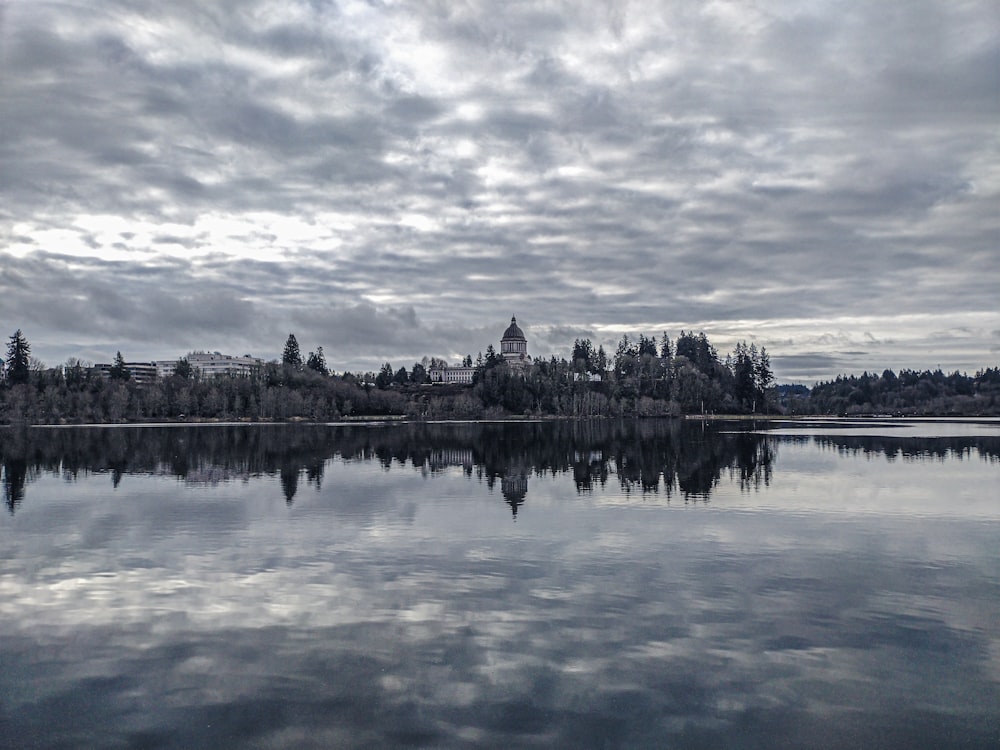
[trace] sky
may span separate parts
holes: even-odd
[[[196,349],[277,359],[290,332],[306,354],[321,345],[333,370],[375,370],[384,360],[405,367],[427,355],[453,360],[494,347],[514,314],[534,356],[569,356],[576,337],[613,349],[620,337],[703,330],[723,356],[740,340],[768,348],[778,381],[810,383],[848,373],[906,367],[969,371],[1000,364],[1000,6],[995,0],[786,2],[552,2],[248,0],[0,0],[0,335],[22,329],[36,356],[51,367],[75,356],[90,361],[170,359]]]

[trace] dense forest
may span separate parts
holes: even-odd
[[[834,381],[817,384],[810,392],[807,401],[808,413],[823,414],[841,414],[956,415],[966,416],[983,415],[1000,415],[1000,366],[982,370],[971,376],[955,372],[902,370],[898,373],[886,369],[881,375],[865,373],[859,376],[838,377]]]
[[[511,367],[491,346],[476,358],[465,357],[475,369],[473,385],[429,384],[428,372],[435,359],[414,363],[409,370],[384,363],[378,373],[330,373],[321,347],[303,358],[294,335],[288,336],[281,361],[266,362],[254,375],[204,378],[182,358],[168,377],[140,381],[133,377],[119,351],[113,366],[103,373],[75,359],[58,368],[47,368],[30,356],[30,345],[19,329],[8,341],[6,371],[0,387],[0,423],[65,424],[191,420],[326,421],[353,417],[400,415],[417,419],[473,419],[509,416],[610,417],[680,416],[686,414],[827,414],[1000,415],[1000,368],[989,368],[973,375],[907,371],[844,377],[812,388],[775,386],[768,352],[743,342],[722,358],[704,333],[681,332],[677,339],[623,336],[611,355],[585,338],[574,341],[569,358],[537,359],[521,371]]]

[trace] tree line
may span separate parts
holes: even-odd
[[[839,376],[833,380],[820,383],[811,389],[807,399],[793,399],[784,405],[786,410],[818,414],[858,415],[867,414],[961,416],[1000,415],[1000,366],[979,370],[972,376],[957,372],[947,374],[939,369],[920,371],[905,369],[898,372],[888,369],[879,374],[865,372],[861,375]]]
[[[304,357],[293,333],[286,340],[281,359],[263,364],[257,372],[226,377],[203,377],[184,357],[169,376],[137,383],[120,351],[105,374],[73,358],[59,368],[46,368],[31,356],[30,344],[19,329],[8,342],[5,377],[0,385],[0,422],[35,424],[144,422],[198,419],[282,421],[292,419],[328,421],[351,417],[401,415],[421,419],[459,418],[470,419],[523,415],[582,417],[678,416],[685,414],[1000,414],[1000,368],[990,368],[970,376],[958,373],[900,371],[842,377],[809,389],[775,388],[769,353],[753,343],[740,342],[722,358],[704,333],[681,331],[678,338],[623,335],[611,354],[588,339],[576,339],[567,357],[539,358],[523,369],[511,367],[492,345],[474,359],[466,354],[464,365],[474,368],[473,385],[429,384],[429,370],[444,361],[427,357],[408,368],[384,363],[378,372],[332,374],[321,346]]]

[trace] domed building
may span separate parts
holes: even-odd
[[[510,324],[503,334],[500,346],[500,354],[509,366],[516,371],[523,373],[524,368],[532,362],[531,358],[527,352],[527,341],[521,328],[517,325],[516,317],[512,316]],[[431,383],[460,383],[471,384],[474,378],[475,368],[467,365],[458,364],[451,366],[441,362],[431,366],[428,372]]]
[[[500,352],[509,365],[516,367],[523,367],[530,363],[531,359],[527,352],[527,343],[523,332],[516,322],[516,316],[512,316],[510,324],[501,338],[501,348]]]

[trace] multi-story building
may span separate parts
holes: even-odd
[[[474,367],[457,364],[452,366],[446,365],[432,367],[429,372],[429,376],[432,383],[464,383],[471,384],[473,381],[473,376],[475,371]]]
[[[240,357],[222,354],[218,352],[207,352],[198,351],[190,353],[185,357],[194,372],[204,379],[222,376],[249,376],[259,373],[263,365],[262,360],[248,355]],[[170,376],[174,371],[179,360],[165,360],[154,362],[157,373],[160,377]]]
[[[139,384],[150,382],[156,379],[157,375],[157,369],[155,363],[151,362],[126,362],[125,364],[133,380]]]
[[[173,374],[179,360],[159,360],[154,362],[157,372],[157,376],[160,378],[164,378]]]
[[[129,372],[131,380],[138,384],[143,384],[155,380],[158,375],[157,367],[155,362],[125,362],[125,367]],[[114,365],[107,363],[98,363],[93,365],[92,370],[105,378],[109,378]]]

